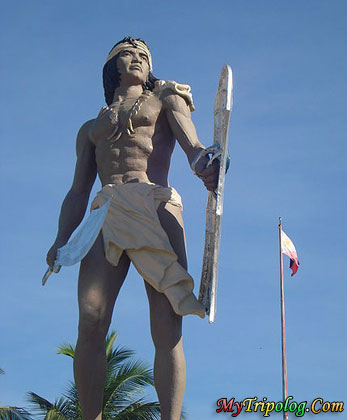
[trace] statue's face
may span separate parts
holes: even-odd
[[[121,81],[128,80],[126,81],[131,81],[134,83],[145,83],[148,77],[149,69],[149,61],[146,53],[141,50],[134,47],[130,47],[120,52],[117,61],[117,69],[120,75]]]

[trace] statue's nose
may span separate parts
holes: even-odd
[[[140,55],[136,53],[136,54],[133,55],[133,60],[131,61],[136,62],[140,62],[142,61]]]

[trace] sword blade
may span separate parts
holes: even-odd
[[[209,319],[209,323],[213,323],[215,318],[217,303],[218,264],[219,258],[221,235],[221,219],[223,212],[224,191],[225,183],[226,164],[228,153],[228,133],[229,123],[233,102],[233,92],[232,71],[230,66],[226,65],[223,69],[220,79],[215,103],[214,116],[214,143],[219,144],[222,150],[220,161],[220,167],[218,185],[216,195],[215,237],[215,241],[212,254],[212,270],[210,297]]]
[[[220,78],[215,102],[214,113],[214,143],[212,147],[219,148],[221,152],[220,157],[220,167],[218,185],[216,193],[209,193],[206,212],[206,221],[205,244],[199,299],[203,304],[209,317],[209,322],[213,323],[215,319],[218,272],[218,265],[221,231],[221,218],[223,211],[224,183],[228,154],[228,128],[230,115],[233,103],[232,90],[233,92],[232,75],[232,70],[227,64],[223,69]]]
[[[226,65],[222,70],[215,102],[214,113],[214,143],[220,145],[222,151],[220,159],[220,170],[217,191],[216,190],[217,198],[216,211],[218,215],[222,216],[223,208],[224,184],[228,153],[228,135],[230,115],[232,110],[233,100],[233,87],[232,70],[230,66]]]

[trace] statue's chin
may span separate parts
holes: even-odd
[[[124,82],[127,84],[136,85],[142,85],[146,82],[147,78],[148,77],[145,77],[141,71],[137,70],[132,70],[127,73],[128,74],[123,74],[120,78],[121,83]]]

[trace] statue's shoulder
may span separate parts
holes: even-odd
[[[183,98],[189,107],[190,111],[194,111],[195,107],[193,101],[193,99],[190,86],[186,84],[177,83],[176,81],[156,80],[154,88],[152,92],[163,98],[167,97],[168,94],[175,94]]]
[[[81,146],[85,144],[94,143],[92,135],[92,130],[94,125],[95,119],[91,119],[91,120],[86,121],[80,128],[78,132],[77,139],[77,144]]]

